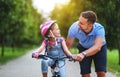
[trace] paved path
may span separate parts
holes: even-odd
[[[31,53],[29,53],[17,59],[11,61],[4,65],[1,65],[0,68],[0,77],[42,77],[40,68],[40,59],[38,60],[36,59],[32,59],[31,57]],[[80,72],[79,67],[79,66],[78,62],[72,63],[74,62],[67,62],[66,64],[67,70],[66,68],[67,72],[67,77],[81,77],[79,73]],[[116,76],[109,72],[107,73],[107,77],[116,77]],[[94,71],[92,67],[92,71],[93,71],[91,75],[91,77],[96,77],[96,73],[95,75]],[[49,77],[50,77],[51,73],[50,74],[50,69],[49,71]]]

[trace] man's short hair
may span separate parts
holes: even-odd
[[[80,15],[85,18],[88,19],[88,22],[93,24],[94,23],[97,21],[97,14],[96,16],[95,12],[91,11],[85,11],[86,12],[82,12]]]

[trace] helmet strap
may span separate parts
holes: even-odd
[[[51,33],[53,38],[55,38],[55,36],[51,30],[50,29],[50,33]]]
[[[54,38],[56,40],[56,37],[55,36],[51,30],[50,31],[51,35],[52,33],[52,38]],[[57,40],[56,42],[56,46],[57,44]]]

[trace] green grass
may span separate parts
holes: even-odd
[[[117,77],[120,77],[120,65],[118,65],[118,51],[116,50],[111,51],[111,53],[108,49],[107,56],[108,60],[107,58],[108,62],[107,60],[108,70],[110,71],[117,75]]]
[[[75,48],[71,48],[70,51],[72,54],[77,54],[79,51]]]
[[[30,50],[36,47],[32,46],[30,47],[26,47],[18,48],[14,48],[14,52],[13,53],[12,48],[8,47],[5,47],[4,52],[5,50],[4,55],[2,58],[1,53],[0,51],[0,64],[4,64],[10,60],[15,59],[25,54]],[[0,50],[1,52],[1,48],[0,46]]]

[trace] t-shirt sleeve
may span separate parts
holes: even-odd
[[[47,41],[48,40],[43,40],[42,45],[43,43],[46,47]]]
[[[104,27],[99,27],[98,29],[97,27],[96,34],[96,38],[101,37],[105,37],[105,32]]]
[[[69,37],[74,39],[75,38],[75,34],[77,29],[76,28],[76,23],[73,23],[69,29],[68,34]]]

